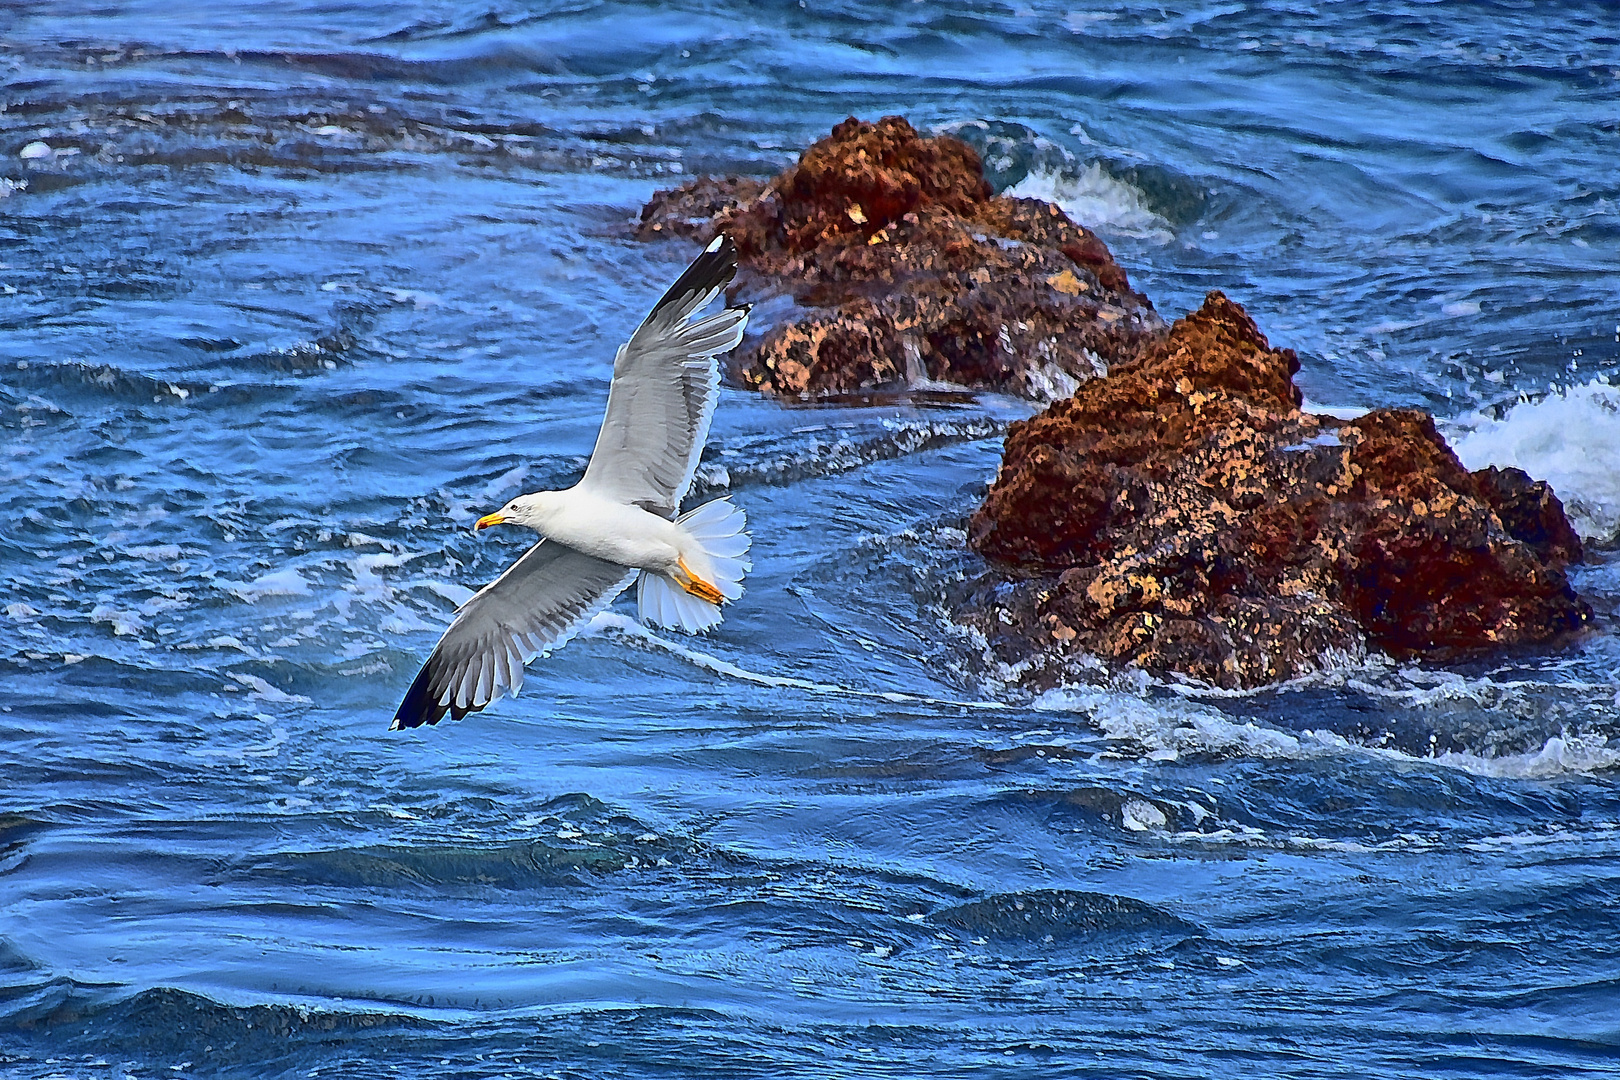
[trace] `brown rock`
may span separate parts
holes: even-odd
[[[1563,568],[1581,552],[1553,492],[1516,471],[1466,471],[1423,413],[1381,409],[1349,423],[1301,412],[1294,353],[1272,349],[1246,312],[1217,292],[1132,361],[1009,431],[1002,470],[969,527],[970,544],[1017,578],[1009,589],[998,572],[970,598],[966,620],[980,626],[1006,660],[1037,660],[1028,679],[1036,683],[1057,679],[1063,658],[1078,652],[1231,687],[1248,687],[1308,672],[1337,656],[1354,657],[1370,644],[1399,656],[1446,654],[1500,645],[1549,642],[1584,625],[1592,614],[1569,587]],[[1054,624],[1075,632],[1054,640]]]
[[[1568,564],[1582,562],[1583,550],[1580,538],[1568,521],[1561,502],[1546,481],[1534,481],[1520,469],[1491,466],[1473,473],[1481,494],[1489,503],[1511,536],[1528,544],[1545,560]]]
[[[749,289],[791,293],[803,313],[746,344],[733,359],[735,378],[770,394],[808,396],[903,389],[928,380],[1054,399],[1135,353],[1164,328],[1147,299],[1134,291],[1100,239],[1048,203],[992,196],[975,150],[954,137],[922,137],[900,116],[873,123],[847,119],[771,182],[701,179],[656,195],[643,210],[640,237],[683,235],[705,242],[722,229],[737,242]]]

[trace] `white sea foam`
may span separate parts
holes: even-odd
[[[458,608],[463,605],[476,594],[476,590],[454,581],[430,578],[415,582],[413,586],[425,589],[447,600]]]
[[[124,636],[138,634],[144,627],[144,622],[137,613],[115,609],[109,605],[102,604],[96,606],[92,611],[90,617],[93,622],[104,622],[110,624],[115,636]]]
[[[1007,196],[1040,199],[1055,203],[1077,222],[1100,231],[1167,244],[1174,238],[1170,223],[1146,205],[1144,192],[1110,175],[1099,163],[1094,163],[1073,174],[1040,169],[1032,170],[1018,183],[1004,192]]]
[[[182,555],[182,550],[178,544],[132,546],[123,549],[122,554],[147,561],[156,562],[169,562],[180,559]]]
[[[1447,434],[1453,448],[1467,467],[1474,470],[1488,465],[1519,467],[1536,479],[1547,479],[1563,502],[1573,527],[1585,538],[1606,542],[1620,539],[1620,386],[1597,380],[1515,406],[1500,420],[1481,414],[1454,422]]]
[[[530,471],[527,464],[519,464],[489,481],[480,492],[480,498],[485,501],[491,501],[499,498],[509,492],[517,492]]]
[[[1301,408],[1304,412],[1321,415],[1325,415],[1342,420],[1350,421],[1358,419],[1371,411],[1368,407],[1357,405],[1332,405],[1315,402],[1306,397],[1302,403]]]
[[[420,290],[397,288],[386,288],[382,290],[395,304],[409,304],[419,309],[437,306],[442,303],[442,298],[436,294]]]
[[[1563,735],[1550,738],[1539,750],[1523,754],[1485,757],[1469,753],[1446,753],[1432,759],[1435,763],[1457,768],[1482,776],[1525,779],[1548,779],[1569,774],[1585,774],[1608,771],[1620,766],[1620,750],[1610,747],[1606,738],[1596,735]]]
[[[1299,737],[1249,722],[1237,723],[1215,709],[1180,701],[1160,703],[1116,690],[1089,688],[1060,688],[1044,692],[1031,703],[1037,711],[1083,713],[1110,739],[1138,745],[1160,760],[1173,760],[1184,752],[1211,752],[1270,758],[1296,759],[1310,753]]]
[[[287,693],[274,686],[261,677],[237,672],[226,672],[228,677],[263,700],[278,703],[289,703],[312,704],[312,699],[301,695]]]
[[[1173,760],[1190,752],[1276,759],[1300,759],[1328,755],[1353,755],[1454,769],[1480,776],[1528,779],[1552,779],[1562,776],[1606,772],[1620,767],[1620,751],[1603,735],[1563,733],[1550,738],[1538,749],[1520,754],[1493,755],[1469,752],[1450,752],[1422,758],[1392,748],[1368,746],[1331,731],[1306,729],[1293,734],[1250,721],[1238,723],[1216,709],[1184,700],[1160,703],[1118,689],[1062,688],[1047,691],[1035,699],[1031,707],[1041,711],[1084,714],[1108,739],[1140,748],[1150,760]],[[1449,680],[1436,689],[1447,697],[1470,688]]]
[[[222,579],[217,583],[238,597],[250,603],[255,603],[267,596],[306,596],[310,594],[309,584],[296,569],[290,567],[263,575],[249,582],[233,582]]]

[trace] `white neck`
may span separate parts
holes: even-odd
[[[518,496],[509,503],[508,521],[528,527],[544,535],[549,535],[554,531],[548,528],[562,509],[560,497],[561,492],[551,491],[541,491]]]

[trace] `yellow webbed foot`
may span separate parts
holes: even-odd
[[[673,578],[687,593],[707,602],[718,606],[724,602],[724,596],[715,586],[694,575],[687,566],[683,558],[678,558],[678,573]]]

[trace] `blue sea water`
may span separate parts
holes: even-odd
[[[0,2],[0,1074],[9,1077],[1028,1077],[1562,1077],[1620,1075],[1620,384],[1620,23],[1609,3],[735,3],[288,0],[275,4]],[[1167,318],[1220,287],[1302,358],[1301,386],[1320,407],[1413,405],[1434,411],[1469,465],[1518,464],[1555,482],[1592,550],[1574,580],[1598,611],[1597,630],[1573,646],[1442,667],[1367,660],[1253,695],[1106,674],[1032,698],[949,613],[953,585],[980,571],[961,529],[996,469],[1003,427],[1032,406],[991,396],[812,409],[726,391],[698,486],[745,506],[756,537],[748,595],[703,639],[640,628],[624,603],[530,673],[523,695],[456,724],[388,734],[393,708],[455,606],[522,549],[520,537],[474,537],[470,522],[518,492],[570,483],[590,452],[616,347],[695,248],[633,241],[629,226],[650,193],[698,173],[772,174],[843,117],[891,114],[976,142],[998,187],[1057,200],[1098,231]]]

